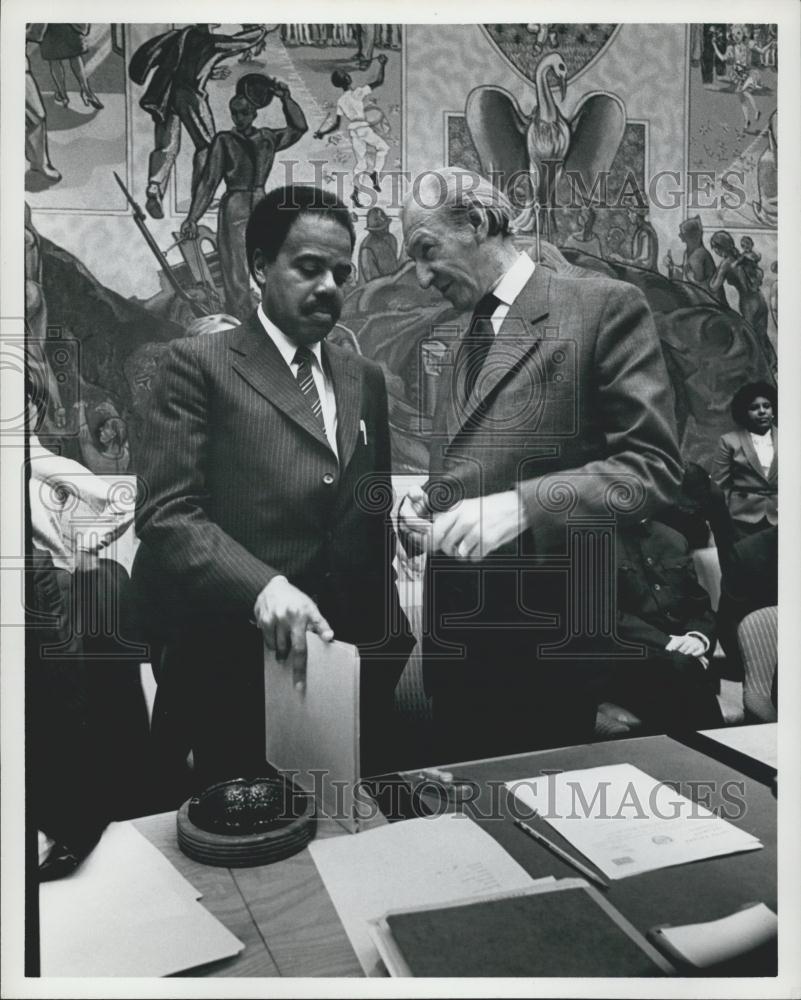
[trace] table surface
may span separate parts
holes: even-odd
[[[605,895],[643,934],[656,924],[682,924],[719,918],[757,900],[777,911],[776,801],[768,787],[725,764],[663,735],[551,750],[447,766],[455,775],[477,780],[481,788],[475,819],[533,876],[575,877],[576,871],[514,827],[502,796],[496,791],[501,782],[555,770],[568,770],[619,763],[632,763],[659,780],[670,782],[683,794],[712,809],[723,809],[726,819],[759,838],[765,847],[758,851],[707,860],[646,873],[613,882]],[[308,850],[271,866],[234,869],[207,867],[183,856],[176,844],[174,812],[135,820],[135,825],[201,893],[202,903],[246,945],[240,956],[191,971],[188,975],[238,976],[363,976],[360,966]],[[347,834],[337,822],[325,817],[318,820],[318,838]],[[495,818],[480,818],[496,802]],[[550,828],[549,836],[571,850]]]

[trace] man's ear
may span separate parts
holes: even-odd
[[[256,249],[253,255],[253,272],[256,283],[261,287],[265,284],[266,278],[265,272],[268,262],[266,261],[262,250]]]
[[[479,244],[484,242],[488,237],[490,233],[490,221],[488,217],[486,208],[479,203],[471,207],[467,215],[468,220],[474,232],[474,237]]]

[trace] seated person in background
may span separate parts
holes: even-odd
[[[778,481],[777,394],[775,387],[765,382],[754,382],[741,387],[732,399],[731,412],[738,429],[721,435],[712,470],[712,479],[724,492],[739,538],[777,524]]]
[[[596,678],[598,699],[601,703],[599,729],[604,729],[603,718],[614,718],[616,705],[628,710],[620,716],[631,722],[630,712],[644,725],[638,732],[657,732],[714,727],[723,723],[716,696],[707,676],[707,656],[715,642],[714,616],[707,593],[697,581],[686,541],[679,533],[661,522],[644,519],[637,527],[617,532],[618,593],[617,598],[617,635],[621,640],[645,647],[641,658],[621,659],[601,671]]]
[[[44,449],[33,430],[30,434],[30,476],[28,486],[31,520],[30,620],[27,635],[27,664],[31,671],[27,720],[30,730],[28,765],[33,818],[40,833],[40,876],[44,880],[68,873],[89,853],[109,821],[148,813],[148,718],[138,671],[144,648],[125,639],[132,633],[125,616],[128,579],[124,569],[113,560],[97,558],[100,551],[127,528],[134,517],[110,503],[109,486],[80,464]],[[31,384],[28,389],[29,427],[36,428],[41,416]]]
[[[693,462],[686,462],[684,466],[684,474],[680,493],[674,505],[659,512],[658,520],[682,534],[691,550],[706,548],[712,544],[710,540],[710,527],[705,503],[709,494],[710,476],[702,466]]]
[[[684,492],[711,529],[717,551],[721,572],[721,592],[716,616],[717,634],[727,658],[726,675],[733,678],[742,678],[742,664],[737,638],[737,627],[744,617],[752,611],[778,604],[778,525],[772,525],[740,538],[723,492],[699,466],[695,466],[691,483],[686,478]]]

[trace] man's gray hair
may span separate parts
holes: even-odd
[[[478,223],[482,217],[487,216],[489,236],[511,235],[513,222],[517,213],[509,199],[486,178],[474,171],[456,167],[442,167],[419,175],[404,202],[404,210],[413,203],[433,211],[446,213],[454,223],[465,225]]]

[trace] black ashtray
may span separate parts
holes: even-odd
[[[268,778],[236,778],[213,785],[184,803],[177,813],[177,835],[179,847],[188,856],[204,864],[232,867],[241,867],[268,864],[284,859],[304,849],[316,833],[316,810],[314,797],[286,778],[272,777]]]
[[[283,827],[303,816],[307,811],[307,796],[291,782],[281,778],[243,778],[239,777],[215,784],[190,799],[188,805],[188,817],[195,826],[209,832],[237,835],[246,835]]]

